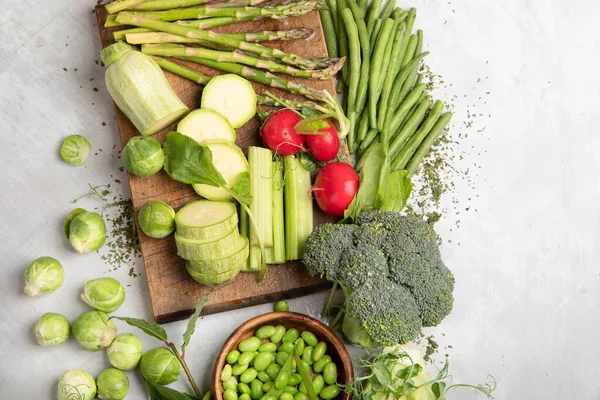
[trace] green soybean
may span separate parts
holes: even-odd
[[[289,342],[293,343],[298,339],[299,335],[298,329],[292,328],[288,330],[283,337],[282,340],[283,343]]]
[[[232,366],[228,364],[224,366],[221,373],[220,378],[221,381],[224,382],[228,381],[232,376]]]
[[[241,341],[238,346],[239,351],[243,353],[244,352],[253,352],[258,350],[260,346],[261,343],[259,338],[255,337],[251,337]]]
[[[281,369],[281,367],[277,364],[272,364],[267,367],[266,372],[268,375],[272,380],[276,378],[279,373]]]
[[[264,395],[266,396],[262,397],[262,400],[276,400],[278,399],[274,396],[270,395]]]
[[[263,390],[264,392],[268,392],[272,389],[273,385],[273,382],[271,381],[267,382],[266,381],[263,385]]]
[[[321,391],[325,385],[324,379],[322,375],[319,375],[315,377],[312,382],[313,389],[316,395],[319,395]]]
[[[279,352],[276,356],[276,362],[279,366],[283,366],[287,360],[290,355],[290,354],[283,352]]]
[[[297,373],[292,373],[294,374],[291,374],[288,381],[288,385],[295,386],[299,384],[302,380],[301,375]]]
[[[271,337],[276,332],[276,328],[273,326],[269,325],[265,325],[257,329],[256,333],[255,331],[255,336],[260,339],[265,339]]]
[[[249,394],[250,393],[245,393],[241,394],[238,398],[238,400],[250,400],[251,398]]]
[[[274,358],[275,358],[274,353],[260,353],[254,358],[253,363],[253,367],[258,371],[265,371],[268,366],[273,362]]]
[[[223,399],[226,400],[238,400],[238,396],[236,392],[234,390],[228,389],[223,393]]]
[[[307,394],[306,388],[304,382],[301,382],[298,387],[299,392],[305,394]]]
[[[295,351],[300,354],[304,351],[305,345],[305,341],[301,338],[297,339],[295,342],[294,348],[295,346]]]
[[[329,355],[325,355],[316,362],[314,363],[313,368],[314,372],[318,373],[322,373],[324,369],[325,366],[330,362],[331,362],[331,358]]]
[[[287,393],[289,392],[284,392],[279,396],[279,400],[293,400],[294,397],[293,394]]]
[[[268,342],[264,342],[266,343],[262,343],[258,350],[258,351],[262,353],[267,352],[273,353],[277,351],[277,345],[274,343]]]
[[[288,371],[283,370],[285,371],[281,371],[275,380],[274,383],[275,388],[280,390],[284,388],[288,385],[289,375]]]
[[[312,332],[308,331],[303,331],[301,334],[301,336],[305,343],[309,345],[314,347],[318,342],[317,338],[316,337]]]
[[[252,351],[246,351],[239,355],[237,363],[241,365],[249,365],[253,359],[254,357],[254,352]]]
[[[286,332],[286,331],[285,327],[284,327],[280,325],[276,326],[276,332],[269,338],[272,343],[279,343],[282,339]]]
[[[322,389],[320,393],[320,397],[325,400],[332,399],[336,397],[340,392],[340,388],[336,385],[331,385]]]
[[[277,302],[276,303],[274,308],[276,312],[285,312],[289,311],[289,306],[287,302],[282,300]]]
[[[302,393],[300,392],[294,395],[294,400],[308,400],[308,398],[305,393]]]
[[[238,383],[236,379],[234,378],[230,378],[230,379],[223,383],[223,388],[226,390],[232,390],[235,392],[237,392],[237,387]]]
[[[308,365],[312,365],[313,363],[313,356],[312,358],[313,352],[313,347],[311,346],[309,346],[305,348],[303,353],[302,354],[302,361],[307,363]]]
[[[325,366],[323,370],[323,374],[324,380],[328,385],[332,385],[336,383],[338,374],[337,371],[337,366],[334,362],[330,362],[325,365]]]
[[[250,388],[248,384],[243,382],[240,382],[237,386],[238,392],[242,394],[248,394],[248,396],[251,392]]]
[[[250,395],[253,400],[259,400],[260,398],[263,394],[263,384],[260,380],[255,380],[250,383],[250,387],[251,391]]]
[[[298,389],[296,387],[292,386],[287,386],[287,387],[283,389],[284,393],[288,393],[292,395],[292,397],[293,399],[293,395],[294,395],[298,393]],[[289,384],[289,381],[288,382]]]
[[[240,381],[245,383],[249,383],[256,379],[257,377],[258,372],[253,368],[248,368],[247,370],[243,372],[240,376]]]
[[[232,375],[237,376],[241,375],[244,372],[248,369],[248,365],[242,365],[238,363],[236,363],[232,368]]]
[[[258,372],[257,378],[262,382],[264,383],[268,382],[272,380],[270,376],[264,371],[260,371],[262,372]]]
[[[240,352],[236,350],[233,350],[229,352],[226,357],[226,362],[230,364],[234,364],[237,362],[239,355],[240,357]]]
[[[314,348],[314,349],[312,353],[312,359],[313,361],[317,361],[325,355],[327,348],[327,344],[324,342],[319,342]]]
[[[301,363],[304,368],[304,370],[308,373],[310,373],[310,364],[303,360],[301,360]]]
[[[284,343],[282,343],[277,350],[279,351],[277,352],[283,352],[288,353],[288,354],[292,352],[294,348],[294,343],[288,342]]]

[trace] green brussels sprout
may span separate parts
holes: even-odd
[[[70,337],[71,329],[69,321],[62,315],[55,313],[46,313],[39,318],[35,325],[34,330],[37,341],[39,345],[44,346],[58,345],[66,341]]]
[[[171,350],[163,347],[151,350],[147,352],[142,356],[140,364],[140,369],[144,379],[149,382],[160,385],[167,385],[178,380],[180,375],[180,365],[177,359]]]
[[[84,349],[92,351],[97,351],[101,349],[106,348],[111,344],[115,337],[117,329],[113,323],[109,320],[109,316],[105,313],[100,311],[90,311],[82,313],[72,326],[72,333]]]
[[[51,257],[40,257],[32,262],[27,268],[25,272],[25,278],[26,284],[24,290],[24,292],[30,296],[45,295],[49,294],[60,288],[64,281],[64,271],[62,265],[55,259]]]
[[[164,161],[164,153],[160,143],[156,140],[149,137],[136,136],[130,139],[123,149],[121,157],[127,170],[132,174],[141,177],[148,177],[158,172],[163,167]]]
[[[92,376],[86,372],[81,370],[74,369],[66,372],[61,376],[58,382],[58,391],[57,389],[58,400],[71,400],[75,399],[80,400],[91,400],[95,398],[96,394],[96,383]]]
[[[140,209],[138,216],[138,223],[143,232],[150,237],[159,239],[167,236],[175,230],[175,212],[167,203],[160,201],[152,200],[145,203]]]
[[[108,368],[100,373],[97,380],[97,394],[99,399],[110,400],[123,400],[129,391],[129,381],[125,373],[118,369],[114,368]]]
[[[98,278],[100,279],[91,280],[85,283],[84,287],[84,291],[80,296],[82,300],[95,309],[107,313],[113,312],[119,308],[123,303],[125,299],[125,291],[119,281],[113,278]]]
[[[98,250],[106,242],[106,227],[103,218],[98,214],[94,212],[88,212],[86,211],[73,217],[69,225],[69,240],[72,246],[78,253],[82,254]]]
[[[63,227],[66,238],[69,239],[70,233],[70,226],[72,219],[76,217],[76,216],[85,212],[86,212],[86,210],[82,208],[76,208],[68,215],[64,222]]]
[[[137,336],[129,333],[125,333],[116,337],[112,343],[107,349],[107,353],[110,364],[114,367],[123,370],[130,370],[135,368],[139,364],[142,353],[142,342]]]
[[[80,135],[70,135],[64,140],[60,150],[61,155],[64,161],[70,164],[75,165],[83,165],[85,162],[92,148],[91,143],[84,137]]]

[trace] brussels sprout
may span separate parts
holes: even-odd
[[[145,380],[152,383],[160,385],[166,385],[174,382],[178,380],[180,375],[180,365],[177,359],[171,350],[163,347],[154,349],[147,352],[141,357],[140,368],[141,372]]]
[[[64,281],[64,271],[62,265],[55,259],[51,257],[40,257],[32,262],[27,268],[25,272],[25,278],[26,284],[24,290],[24,292],[30,296],[44,295],[49,294],[60,288]]]
[[[110,400],[123,400],[129,391],[129,381],[125,373],[118,369],[112,368],[108,368],[100,373],[97,380],[97,394],[99,399]]]
[[[113,323],[109,320],[109,316],[105,313],[100,311],[90,311],[82,313],[72,326],[72,333],[84,349],[92,351],[97,351],[101,349],[106,348],[110,345],[115,337],[117,329]]]
[[[97,310],[107,313],[113,312],[119,308],[123,303],[125,299],[125,292],[119,281],[113,278],[98,278],[100,279],[91,280],[85,283],[84,288],[84,293],[81,294],[81,299],[89,305]]]
[[[125,333],[116,337],[112,343],[107,349],[107,353],[109,361],[112,366],[122,370],[130,370],[135,368],[139,364],[142,353],[142,342],[137,336],[129,333]]]
[[[82,254],[98,250],[105,243],[106,237],[106,227],[104,221],[100,215],[94,212],[88,212],[86,211],[73,217],[69,225],[69,240],[72,246],[78,253]]]
[[[160,143],[156,140],[149,137],[136,136],[130,139],[123,149],[121,157],[127,170],[134,175],[141,177],[148,177],[158,172],[163,167],[164,159],[164,153]]]
[[[70,164],[75,165],[83,165],[85,162],[92,148],[91,143],[84,137],[80,135],[70,135],[64,140],[60,150],[61,155],[64,161]]]
[[[37,341],[39,345],[44,346],[58,345],[66,341],[70,337],[71,329],[69,321],[62,315],[55,313],[46,313],[39,318],[35,325],[34,330]]]
[[[163,238],[172,233],[175,229],[175,212],[167,203],[160,201],[153,200],[145,203],[140,209],[138,216],[138,222],[140,227],[145,234],[153,238]]]
[[[61,376],[58,382],[58,391],[57,389],[58,400],[71,400],[75,399],[80,400],[92,400],[96,395],[96,383],[92,376],[85,371],[74,369],[66,372]]]
[[[70,232],[70,226],[72,219],[76,217],[76,216],[85,212],[86,212],[86,210],[82,208],[76,208],[68,215],[64,222],[63,227],[65,235],[69,240]]]

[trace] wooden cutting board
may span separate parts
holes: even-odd
[[[138,229],[154,318],[159,324],[185,318],[192,314],[195,306],[211,288],[198,284],[186,273],[184,260],[177,256],[173,236],[163,239],[152,239]],[[264,280],[259,285],[256,273],[241,273],[231,282],[214,290],[203,310],[204,315],[300,296],[327,289],[331,283],[308,275],[301,262],[289,262],[283,265],[269,266]],[[267,30],[284,30],[303,27],[313,29],[315,33],[310,39],[267,43],[267,45],[289,52],[308,57],[327,56],[327,51],[320,19],[317,11],[282,21],[267,19],[219,27],[213,30],[224,33],[251,32]],[[140,207],[149,200],[163,200],[176,210],[192,200],[200,198],[189,185],[184,185],[172,180],[162,171],[151,177],[143,179],[129,174],[129,183],[136,215]],[[167,79],[175,92],[191,110],[199,107],[202,86],[166,72]],[[246,153],[249,145],[261,145],[258,133],[259,120],[253,119],[237,130],[237,143]],[[106,12],[103,6],[96,6],[96,14],[103,48],[115,42],[112,33],[122,27],[103,28],[106,18]],[[130,138],[139,134],[133,125],[115,105],[116,120],[123,147]],[[335,93],[333,80],[310,81],[294,78],[318,89],[328,89],[331,93]],[[283,98],[296,99],[300,97],[253,82],[256,92],[261,93],[267,90]],[[184,61],[176,62],[208,75],[219,75],[219,71]],[[332,218],[322,213],[315,204],[314,218],[315,224],[333,222]],[[152,137],[162,142],[167,132],[176,129],[174,125]]]

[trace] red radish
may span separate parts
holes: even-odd
[[[337,130],[331,122],[326,121],[330,127],[319,129],[319,132],[328,132],[324,135],[317,134],[315,135],[306,135],[305,139],[308,150],[317,161],[326,162],[333,160],[337,156],[339,149],[339,144],[340,144]]]
[[[318,174],[315,181],[314,193],[317,203],[323,212],[332,216],[341,217],[352,201],[359,187],[359,177],[355,170],[348,164],[341,162],[334,162],[326,165]]]
[[[305,139],[304,135],[300,135],[295,131],[294,126],[302,120],[301,116],[290,110],[286,109],[282,109],[272,114],[266,119],[261,128],[260,133],[267,147],[281,156],[293,155],[303,149]]]

